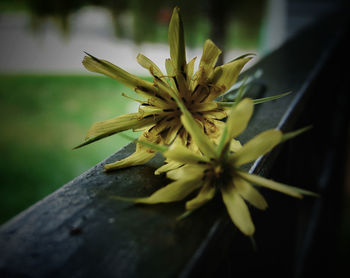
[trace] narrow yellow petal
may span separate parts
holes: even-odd
[[[146,107],[148,105],[150,105],[158,107],[162,107],[163,109],[167,109],[172,107],[172,103],[171,105],[167,100],[165,100],[156,96],[152,97],[147,97],[147,101],[145,102],[143,102],[143,104],[146,103]],[[137,93],[139,93],[138,89],[137,91],[136,89]]]
[[[237,152],[241,147],[242,149],[242,146],[240,142],[241,141],[235,140],[237,139],[232,139],[230,145],[230,150],[233,152]]]
[[[198,75],[196,76],[198,79],[198,83],[201,84],[207,83],[209,75],[210,76],[211,75],[216,64],[219,56],[221,54],[221,50],[210,40],[206,40],[203,47],[203,51],[202,56],[200,61]]]
[[[203,67],[207,69],[212,68],[214,68],[217,62],[218,58],[222,52],[210,39],[206,40],[203,47],[203,51],[200,62],[199,67]]]
[[[90,128],[87,134],[84,142],[75,148],[78,148],[96,141],[109,136],[117,133],[123,131],[130,129],[135,129],[144,127],[153,123],[156,121],[156,117],[141,118],[139,113],[130,113],[108,120],[94,123]]]
[[[142,54],[138,54],[137,58],[137,62],[143,67],[146,69],[148,69],[153,76],[158,76],[156,77],[161,78],[164,76],[163,74],[157,65],[148,58]]]
[[[139,114],[142,116],[154,115],[165,114],[163,108],[161,108],[151,105],[145,105],[147,106],[141,105],[139,108]]]
[[[208,158],[195,153],[191,151],[182,145],[178,144],[174,144],[162,155],[168,159],[173,160],[178,162],[196,164],[201,164],[209,162]]]
[[[196,57],[195,57],[191,59],[189,63],[188,62],[185,68],[185,74],[186,72],[188,86],[189,86],[193,76],[195,61],[196,61]]]
[[[171,87],[177,92],[178,92],[178,89],[174,80],[174,79],[176,76],[176,72],[173,64],[171,60],[172,59],[166,59],[165,62],[165,66]]]
[[[191,111],[194,112],[204,112],[214,110],[218,108],[218,104],[214,102],[209,102],[211,103],[196,103],[192,105],[191,106]]]
[[[225,128],[225,124],[223,121],[215,120],[209,118],[209,119],[205,117],[202,121],[205,122],[206,128],[207,133],[208,131],[208,135],[213,142],[217,145],[222,133]],[[208,123],[213,123],[213,125],[211,129],[208,125]]]
[[[172,60],[176,70],[177,74],[184,71],[184,68],[186,64],[186,60],[185,45],[183,25],[179,12],[180,9],[177,7],[175,7],[170,21],[168,35],[170,51],[170,56]]]
[[[168,134],[164,135],[164,143],[168,145],[169,145],[174,142],[174,140],[176,137],[179,130],[182,126],[179,120],[177,119],[175,119],[171,121],[168,121],[168,126],[169,124],[170,128],[167,133]]]
[[[265,199],[253,186],[243,179],[239,177],[235,177],[233,181],[238,193],[247,201],[254,206],[259,209],[264,210],[268,207],[268,205]]]
[[[237,192],[237,191],[233,185],[229,186],[221,188],[223,201],[230,216],[233,222],[244,235],[250,236],[254,234],[255,228],[251,218],[251,216],[248,208],[241,196]]]
[[[220,154],[224,151],[225,153],[230,144],[232,139],[242,133],[246,128],[251,117],[253,113],[253,107],[254,105],[251,99],[245,98],[235,106],[232,109],[226,123],[225,129],[222,134],[219,145],[218,151]]]
[[[154,81],[154,87],[157,88],[157,95],[163,99],[168,100],[166,99],[170,100],[172,98],[176,99],[177,97],[177,92],[167,83],[158,78],[157,77]]]
[[[216,190],[214,186],[211,186],[211,182],[209,179],[202,187],[202,188],[196,197],[186,203],[186,210],[193,210],[197,209],[209,201],[215,196]]]
[[[304,196],[302,195],[318,196],[318,195],[312,192],[295,187],[284,184],[268,179],[253,174],[249,174],[241,171],[237,171],[237,174],[244,179],[249,182],[254,184],[268,188],[297,198],[301,198]]]
[[[83,66],[90,71],[103,74],[108,76],[127,86],[132,89],[137,89],[143,91],[143,93],[152,96],[156,93],[155,89],[152,83],[141,79],[138,77],[129,73],[115,65],[107,61],[99,59],[91,55],[84,57],[83,62]]]
[[[214,109],[216,110],[209,111],[208,110],[205,114],[206,117],[218,120],[221,120],[227,117],[228,117],[229,113],[227,110],[218,109]]]
[[[140,165],[148,162],[156,153],[156,152],[147,148],[143,147],[144,148],[137,148],[135,152],[129,156],[124,159],[117,161],[113,163],[107,164],[104,167],[106,172],[107,172],[123,168],[127,168],[127,167]]]
[[[229,160],[237,167],[255,160],[268,152],[273,149],[276,145],[280,143],[282,138],[282,133],[278,130],[272,129],[263,132],[256,136],[245,144],[237,152],[230,156]]]
[[[167,161],[167,163],[158,168],[154,173],[155,175],[159,175],[166,172],[177,169],[178,168],[184,164],[179,162],[173,161]]]
[[[150,131],[144,131],[138,138],[136,146],[136,150],[133,154],[126,158],[116,162],[105,165],[105,170],[110,171],[122,168],[139,165],[143,164],[147,162],[156,154],[157,150],[162,151],[163,148],[167,148],[163,144],[161,137],[157,133],[156,128],[154,128]]]
[[[230,141],[232,138],[236,137],[243,132],[246,128],[251,117],[253,113],[253,109],[254,105],[251,99],[247,98],[245,98],[232,110],[227,120],[226,124],[228,128],[228,137]]]
[[[193,118],[190,112],[187,111],[181,115],[181,120],[185,128],[191,136],[193,140],[197,145],[202,153],[210,158],[214,158],[216,157],[216,153],[215,146],[205,134],[198,124]]]
[[[179,201],[183,199],[187,196],[192,192],[201,186],[201,180],[196,178],[190,178],[186,179],[182,179],[175,181],[160,189],[155,192],[150,196],[145,198],[139,198],[134,200],[135,203],[153,204],[160,203],[165,203]]]
[[[185,179],[189,177],[193,177],[192,178],[196,177],[199,179],[203,177],[204,173],[207,168],[205,165],[199,165],[185,164],[185,165],[176,169],[171,170],[167,172],[167,177],[170,179],[174,180]]]
[[[214,120],[214,122],[216,129],[217,129],[215,133],[213,133],[209,134],[211,140],[217,145],[219,145],[221,138],[223,132],[225,128],[225,123],[221,121]],[[230,145],[230,151],[235,152],[239,150],[242,146],[240,142],[238,140],[234,139],[232,139]]]
[[[214,86],[212,88],[211,93],[208,98],[208,101],[212,101],[227,91],[236,81],[241,71],[244,66],[252,57],[243,57],[243,58],[235,60],[222,66],[216,67],[211,78],[211,82]]]

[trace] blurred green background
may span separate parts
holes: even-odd
[[[126,113],[131,101],[120,96],[120,92],[133,93],[123,86],[109,78],[100,76],[62,75],[0,75],[0,154],[1,181],[0,192],[0,223],[5,221],[33,203],[39,200],[110,155],[126,144],[127,140],[119,136],[111,137],[81,149],[72,150],[72,148],[82,142],[88,129],[93,122],[108,119]]]

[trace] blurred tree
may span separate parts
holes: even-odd
[[[190,46],[195,46],[202,45],[205,39],[209,37],[223,50],[228,47],[246,47],[253,48],[258,46],[259,34],[261,28],[267,0],[247,0],[243,1],[231,0],[182,0],[167,0],[165,1],[157,0],[148,1],[136,0],[53,0],[49,1],[41,0],[21,0],[26,2],[33,17],[33,26],[37,28],[43,18],[53,17],[60,26],[64,32],[69,32],[69,16],[84,6],[98,6],[107,8],[113,16],[116,36],[127,38],[132,38],[137,44],[146,41],[167,42],[166,32],[171,13],[174,6],[179,6],[185,23],[186,43]],[[123,27],[123,15],[127,12],[131,13],[133,18],[132,34]]]

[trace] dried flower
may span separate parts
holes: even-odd
[[[267,206],[266,200],[252,184],[278,191],[294,197],[300,198],[304,195],[317,195],[309,191],[286,185],[254,174],[250,174],[239,168],[243,165],[253,161],[271,150],[284,140],[289,139],[303,131],[301,130],[283,135],[281,131],[274,129],[267,130],[259,134],[245,144],[235,152],[230,151],[231,139],[242,133],[245,129],[253,112],[253,103],[251,99],[246,98],[233,108],[228,118],[218,145],[214,144],[203,132],[190,112],[179,102],[182,113],[181,120],[184,126],[191,136],[202,154],[195,153],[180,144],[174,144],[167,149],[160,149],[164,157],[183,165],[167,172],[167,177],[175,181],[158,190],[148,197],[133,199],[127,199],[136,203],[151,204],[180,201],[196,190],[200,190],[197,196],[186,202],[186,211],[194,211],[212,199],[217,192],[221,193],[222,199],[233,222],[241,232],[248,236],[253,235],[255,228],[246,202],[261,210],[265,210]],[[116,199],[125,199],[118,197]]]
[[[143,67],[149,70],[154,79],[153,83],[141,79],[108,62],[89,55],[84,57],[83,64],[89,71],[101,73],[115,79],[132,89],[147,100],[140,100],[139,112],[124,115],[105,121],[95,123],[89,130],[84,142],[77,148],[128,129],[143,130],[138,140],[159,144],[168,145],[174,141],[196,152],[198,148],[195,141],[191,139],[191,134],[183,128],[180,118],[181,113],[173,95],[177,96],[184,104],[204,133],[212,141],[217,143],[224,129],[224,124],[221,120],[227,117],[230,107],[226,104],[213,101],[218,97],[224,94],[236,81],[243,67],[251,58],[250,54],[242,56],[224,65],[215,67],[218,58],[221,52],[212,41],[208,40],[204,43],[203,53],[199,65],[198,71],[193,75],[195,58],[187,63],[186,59],[183,27],[178,8],[174,8],[169,27],[170,58],[165,61],[167,73],[166,75],[150,60],[142,54],[137,55],[137,62]],[[135,153],[124,159],[104,166],[107,171],[145,163],[153,157],[155,152],[151,149],[141,144],[137,144]],[[231,150],[236,150],[241,147],[240,143],[233,139]],[[169,163],[166,168],[162,168],[158,172],[176,167],[178,163]]]

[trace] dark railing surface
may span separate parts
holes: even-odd
[[[278,100],[256,106],[255,113],[247,130],[240,138],[244,142],[264,129],[277,128],[287,131],[312,124],[312,130],[286,143],[250,166],[251,172],[320,193],[320,198],[307,197],[300,201],[273,191],[262,190],[269,204],[269,208],[263,212],[251,209],[256,228],[256,250],[249,239],[241,234],[230,221],[219,197],[180,222],[175,219],[184,212],[184,202],[147,206],[135,205],[109,198],[114,195],[132,197],[147,196],[168,182],[164,176],[154,176],[153,172],[163,161],[159,155],[145,165],[124,169],[111,173],[104,173],[103,165],[131,154],[135,146],[130,144],[0,227],[0,277],[215,277],[248,277],[256,274],[272,277],[307,277],[319,270],[324,274],[335,274],[337,263],[335,241],[339,207],[338,203],[342,181],[347,116],[346,112],[348,84],[342,66],[346,64],[348,20],[344,16],[336,15],[323,20],[303,31],[287,42],[279,49],[267,56],[246,73],[249,74],[260,68],[264,73],[248,92],[254,97],[265,97],[292,90],[292,94]]]

